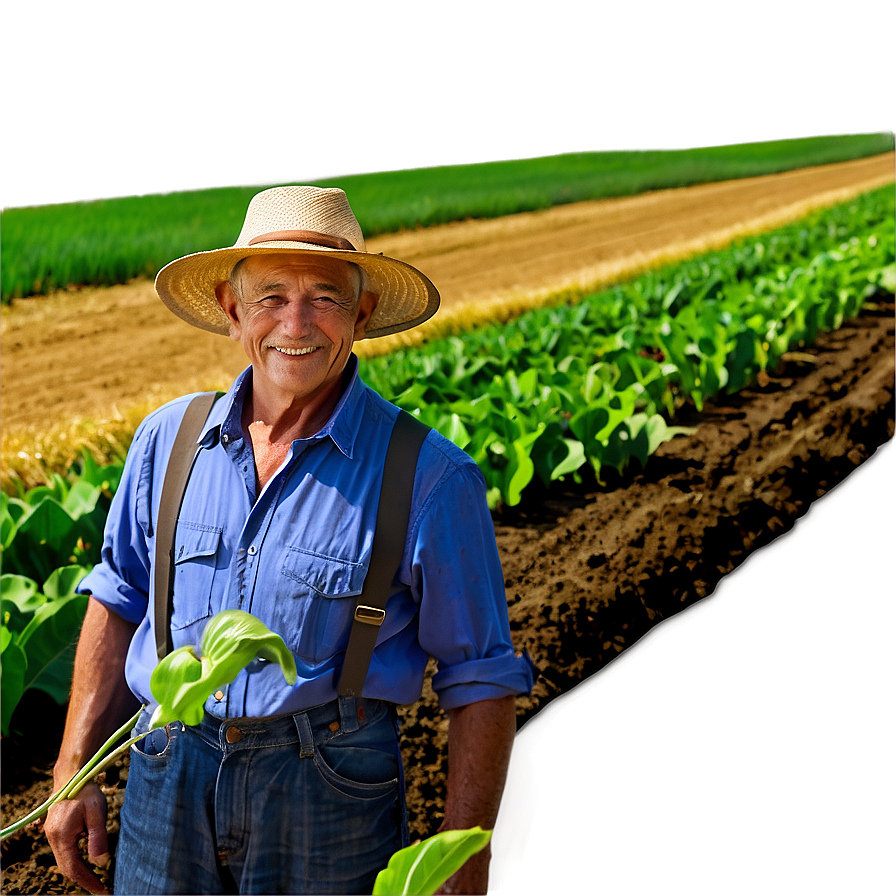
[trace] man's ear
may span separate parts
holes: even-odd
[[[238,312],[238,300],[228,280],[215,286],[215,294],[218,302],[230,322],[230,330],[229,335],[231,339],[239,341],[241,332],[240,323]]]
[[[367,331],[367,327],[377,305],[379,298],[379,294],[368,291],[363,291],[359,301],[358,313],[356,319],[354,329],[353,341],[357,341],[366,338]]]

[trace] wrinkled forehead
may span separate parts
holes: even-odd
[[[353,296],[359,296],[364,283],[363,272],[358,265],[340,258],[332,258],[323,253],[305,254],[297,253],[268,253],[249,256],[239,261],[234,267],[229,278],[232,284],[236,279],[243,290],[265,289],[275,285],[287,284],[301,280],[310,280],[317,284],[329,284]]]

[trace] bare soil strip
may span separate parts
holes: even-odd
[[[402,258],[426,272],[439,287],[444,305],[428,332],[437,332],[457,313],[481,312],[486,316],[529,304],[533,298],[572,285],[602,285],[654,265],[722,245],[736,235],[768,229],[817,207],[838,201],[893,180],[894,154],[767,176],[566,206],[487,221],[470,221],[371,239],[369,249]],[[0,399],[5,433],[32,427],[36,431],[81,418],[112,419],[120,408],[167,400],[192,389],[226,386],[246,362],[238,344],[186,325],[161,304],[149,280],[99,290],[92,288],[17,301],[3,312]],[[395,343],[378,339],[360,348],[375,352]]]

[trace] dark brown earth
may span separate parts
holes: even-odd
[[[871,455],[894,431],[894,306],[888,303],[847,324],[806,351],[815,359],[793,358],[755,387],[708,405],[702,414],[683,414],[682,422],[698,427],[694,435],[667,442],[650,460],[646,469],[603,484],[592,482],[530,497],[525,505],[495,517],[515,644],[527,649],[540,671],[532,697],[518,699],[518,718],[521,723],[629,647],[658,622],[711,593],[721,579],[755,550],[789,529],[811,504]],[[404,752],[412,829],[425,837],[438,826],[443,798],[446,762],[445,726],[427,686],[422,702],[404,712]],[[49,771],[61,728],[60,711],[46,712],[44,747],[35,749],[39,707],[32,702],[13,718],[26,736],[3,741],[3,824],[8,824],[49,794]],[[40,827],[22,832],[2,843],[2,893],[78,893],[60,877]],[[109,822],[113,845],[125,769],[105,785],[114,809]]]

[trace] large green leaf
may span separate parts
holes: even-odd
[[[15,574],[5,574],[0,577],[0,595],[4,604],[11,603],[23,614],[30,617],[42,604],[46,603],[46,596],[39,592],[37,583],[31,578]]]
[[[79,479],[75,482],[64,501],[63,506],[75,520],[92,512],[95,508],[101,493],[100,487],[92,484],[83,479]]]
[[[89,599],[86,595],[74,595],[68,597],[52,600],[39,607],[21,635],[18,642],[25,653],[27,664],[24,688],[35,687],[44,690],[62,705],[68,697],[75,646]]]
[[[75,565],[68,565],[54,570],[47,579],[43,588],[44,594],[49,598],[62,598],[75,594],[77,586],[80,582],[90,571],[91,567]]]
[[[2,631],[3,644],[0,659],[2,666],[2,674],[0,674],[0,734],[5,737],[9,734],[9,725],[13,712],[18,704],[24,691],[24,681],[27,662],[24,652],[4,625]]]
[[[200,656],[189,646],[179,648],[162,659],[153,671],[150,681],[151,692],[159,704],[150,720],[153,728],[178,719],[189,725],[198,725],[202,718],[204,702],[213,691],[233,681],[242,669],[257,657],[278,663],[288,683],[293,685],[297,676],[294,658],[279,635],[272,632],[257,618],[241,610],[227,610],[214,615],[205,627],[200,644]]]
[[[46,494],[28,513],[19,520],[15,536],[4,554],[4,563],[11,572],[17,572],[43,582],[53,570],[68,563],[78,537],[74,532],[75,521],[54,497]]]
[[[25,496],[26,502],[33,507],[40,503],[44,498],[49,497],[57,501],[61,504],[65,499],[69,491],[69,484],[57,473],[53,473],[50,478],[50,483],[46,485],[40,485],[29,489]]]
[[[491,837],[491,831],[482,830],[479,826],[464,830],[452,830],[440,832],[427,839],[400,850],[393,854],[386,868],[378,874],[372,892],[373,896],[384,896],[388,894],[411,894],[415,896],[430,896],[474,855],[486,847]]]

